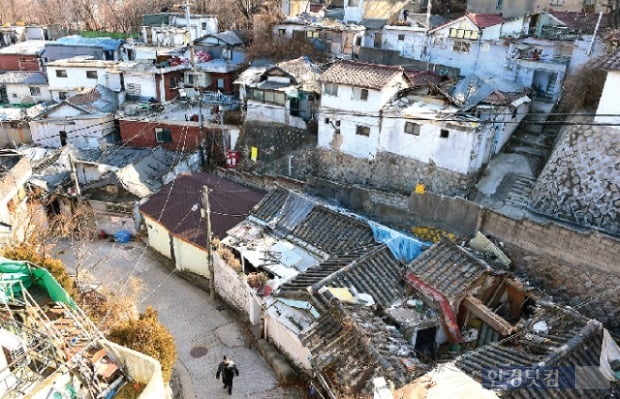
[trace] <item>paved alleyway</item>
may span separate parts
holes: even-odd
[[[298,398],[298,394],[286,388],[278,387],[274,373],[255,350],[249,348],[238,324],[232,314],[218,303],[213,303],[207,293],[172,273],[162,264],[162,260],[148,250],[144,252],[144,245],[140,243],[117,244],[102,240],[96,240],[89,248],[88,260],[84,262],[86,268],[95,265],[91,273],[100,281],[125,281],[135,267],[134,276],[144,281],[144,291],[140,308],[151,305],[158,311],[160,319],[170,330],[177,340],[179,378],[183,387],[186,399],[242,398],[263,399]],[[220,381],[215,379],[216,367],[224,354],[236,361],[241,375],[235,379],[232,397],[225,392]],[[60,256],[69,268],[73,267],[75,257],[71,250],[67,249]],[[203,357],[194,357],[190,352],[196,348],[209,350]]]

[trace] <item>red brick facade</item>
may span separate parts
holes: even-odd
[[[31,55],[22,55],[4,54],[0,54],[0,70],[5,71],[30,71],[35,72],[42,71],[41,68],[38,57]]]
[[[178,96],[178,88],[183,79],[183,71],[174,71],[163,74],[156,74],[157,99],[161,102],[166,102],[171,101]],[[164,90],[163,97],[160,91],[160,84],[162,77],[164,80]]]
[[[119,124],[121,139],[123,143],[133,147],[155,147],[159,145],[169,150],[176,151],[192,151],[200,146],[200,130],[197,122],[188,122],[187,124],[181,121],[168,123],[165,121],[139,121],[124,119],[120,119]],[[205,129],[205,134],[208,135],[215,129]],[[159,143],[158,141],[156,129],[165,129],[159,133]]]
[[[209,91],[220,91],[225,94],[233,94],[235,88],[233,83],[238,76],[238,72],[230,72],[228,73],[210,73],[211,77],[211,85],[206,89]],[[223,79],[223,84],[224,84],[223,88],[218,88],[218,79]]]

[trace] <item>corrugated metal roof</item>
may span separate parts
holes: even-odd
[[[245,219],[245,216],[253,206],[263,198],[264,194],[260,192],[212,174],[204,173],[192,173],[178,176],[174,181],[167,184],[140,207],[140,211],[164,226],[171,232],[184,238],[201,247],[206,247],[206,228],[201,217],[201,190],[203,186],[208,186],[211,190],[209,196],[210,201],[212,234],[216,237],[224,238],[227,231]]]

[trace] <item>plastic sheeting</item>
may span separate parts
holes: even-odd
[[[371,221],[367,221],[373,232],[374,239],[378,242],[386,244],[396,259],[409,263],[420,255],[423,250],[431,246],[431,244],[414,238],[387,227]]]
[[[59,284],[46,269],[33,267],[26,262],[8,260],[0,258],[0,279],[3,283],[0,286],[0,301],[5,303],[12,298],[19,298],[21,295],[21,286],[27,289],[34,285],[44,288],[52,301],[64,303],[74,308],[78,307],[75,303]]]

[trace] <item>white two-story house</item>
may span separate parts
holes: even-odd
[[[377,151],[379,144],[381,111],[385,104],[397,93],[411,84],[402,67],[366,63],[345,60],[335,62],[320,77],[322,92],[318,130],[318,147],[338,151],[357,157],[373,158]]]
[[[110,74],[108,70],[119,63],[116,61],[111,61],[95,60],[89,56],[79,57],[54,61],[47,64],[47,72],[49,84],[49,91],[53,100],[59,102],[64,100],[86,89],[94,88],[98,85],[110,88],[121,88],[120,76],[116,74]]]

